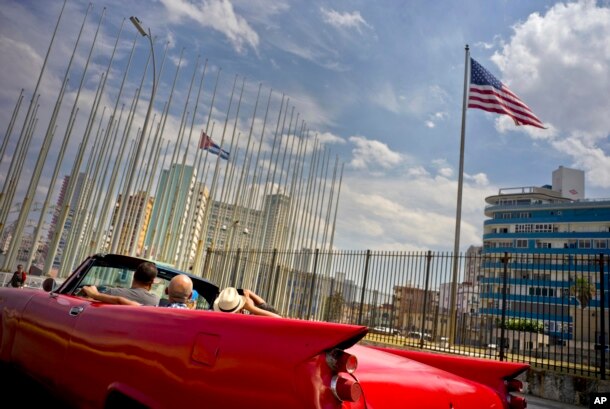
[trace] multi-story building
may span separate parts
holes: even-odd
[[[144,241],[147,228],[151,219],[151,212],[153,207],[154,199],[146,194],[144,191],[140,191],[135,194],[128,197],[127,204],[127,208],[125,212],[125,220],[121,227],[118,247],[119,251],[128,254],[135,245],[135,255],[144,256]],[[113,212],[111,220],[111,226],[115,226],[119,208],[123,196],[119,195],[118,200]],[[141,223],[139,232],[136,231],[139,223]]]
[[[283,194],[270,194],[265,196],[262,210],[254,209],[213,200],[211,204],[207,234],[207,246],[216,249],[254,248],[258,249],[271,250],[275,248],[279,250],[285,250],[285,244],[290,238],[289,224],[287,220],[290,207],[290,198]]]
[[[151,222],[146,234],[145,244],[146,248],[146,254],[158,260],[175,265],[183,260],[180,251],[182,247],[188,215],[193,202],[198,200],[195,194],[196,170],[192,165],[171,164],[170,169],[162,169],[155,197],[155,201],[152,211]]]
[[[63,253],[71,230],[75,212],[86,181],[85,173],[79,173],[76,182],[70,204],[69,211],[62,230],[54,260],[53,261],[53,269],[59,268],[63,259]],[[50,223],[48,233],[47,240],[48,244],[52,241],[56,231],[62,209],[65,204],[66,196],[70,181],[70,176],[66,175],[63,180],[53,213]],[[47,258],[47,244],[43,245],[43,258]]]
[[[436,330],[435,315],[429,313],[432,311],[439,311],[439,292],[434,290],[427,290],[410,285],[408,286],[394,286],[393,292],[394,296],[393,304],[395,308],[393,328],[400,329],[405,335],[409,332],[414,332],[419,331],[426,334],[434,334]]]
[[[552,174],[552,186],[501,189],[497,195],[487,197],[486,201],[483,244],[480,287],[481,314],[488,317],[487,324],[489,334],[498,334],[494,329],[503,309],[507,320],[528,320],[542,325],[551,345],[567,345],[570,341],[594,343],[599,334],[596,325],[578,329],[574,324],[576,319],[592,320],[595,313],[593,307],[598,307],[600,300],[599,268],[598,257],[608,257],[608,248],[610,237],[610,199],[585,199],[584,171],[560,167]],[[505,340],[514,349],[523,348],[523,339]],[[608,308],[607,287],[603,297]],[[583,287],[587,292],[587,297],[582,297]],[[492,343],[500,344],[496,339],[490,339]]]
[[[291,204],[290,197],[284,194],[279,193],[275,194],[266,195],[263,210],[263,215],[262,226],[264,226],[263,249],[267,250],[271,250],[275,248],[281,250],[285,249],[288,242],[291,238],[289,237],[290,233],[288,218]]]
[[[193,203],[190,207],[189,213],[186,217],[187,221],[183,236],[181,240],[183,244],[181,252],[185,255],[181,258],[183,263],[179,267],[185,270],[192,268],[198,252],[203,251],[204,247],[203,239],[204,237],[203,230],[205,211],[208,203],[209,195],[209,191],[202,182],[196,181],[193,192]]]
[[[207,238],[206,247],[210,247],[214,249],[221,249],[251,248],[256,247],[260,236],[261,211],[259,210],[216,201],[212,201],[208,218],[209,222],[207,230]]]

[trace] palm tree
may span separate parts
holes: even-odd
[[[588,278],[584,277],[578,277],[570,288],[570,294],[575,297],[579,302],[582,309],[586,308],[593,297],[595,293],[596,289],[594,285],[590,282]]]

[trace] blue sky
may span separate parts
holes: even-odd
[[[157,38],[157,54],[169,40],[169,59],[175,63],[184,47],[185,74],[179,80],[187,81],[198,54],[208,61],[211,73],[221,69],[227,84],[237,75],[247,78],[246,100],[253,104],[258,84],[288,96],[307,125],[346,164],[334,246],[345,249],[416,250],[452,250],[455,214],[464,68],[464,45],[469,43],[472,56],[519,95],[549,128],[545,130],[515,126],[509,118],[474,110],[467,111],[465,170],[461,248],[481,244],[484,198],[497,193],[499,188],[551,184],[551,172],[561,165],[585,170],[587,198],[609,198],[610,70],[610,3],[606,1],[563,2],[518,0],[504,1],[310,1],[148,0],[120,1],[95,1],[85,36],[91,38],[103,7],[107,8],[101,36],[103,45],[93,59],[97,74],[103,71],[123,17],[138,16]],[[7,124],[20,88],[32,92],[63,1],[0,1],[0,121]],[[41,89],[43,104],[53,102],[88,2],[70,0],[58,37]],[[124,64],[133,38],[133,27],[126,25],[118,57]],[[166,94],[172,79],[170,67],[162,78],[161,95]],[[91,75],[84,98],[91,100],[98,80]],[[145,57],[146,43],[139,41],[134,69]],[[107,93],[112,94],[121,78],[117,71]],[[82,46],[76,64],[83,64],[87,50]],[[168,128],[177,127],[180,113],[176,113]],[[0,175],[7,173],[7,159],[0,166]],[[130,87],[139,81],[134,74]]]

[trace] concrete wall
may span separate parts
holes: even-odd
[[[593,392],[610,392],[610,380],[599,380],[582,376],[567,374],[532,368],[518,378],[524,382],[524,393],[536,396],[543,398],[566,403],[588,407],[589,403],[589,394]]]

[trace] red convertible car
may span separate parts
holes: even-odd
[[[219,287],[198,277],[191,276],[199,296],[195,310],[103,304],[81,296],[80,288],[85,285],[130,287],[133,270],[144,260],[120,255],[93,255],[85,260],[60,286],[49,290],[0,288],[0,360],[3,366],[23,372],[52,391],[70,406],[82,408],[246,408],[250,409],[299,408],[333,409],[363,408],[378,409],[401,408],[469,409],[478,408],[514,409],[526,407],[525,399],[517,394],[522,384],[514,378],[527,369],[529,365],[361,345],[360,341],[369,329],[361,326],[221,313],[211,309]],[[159,275],[153,290],[161,297],[170,279],[181,271],[158,265]]]

